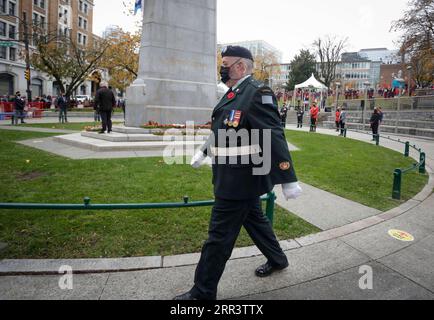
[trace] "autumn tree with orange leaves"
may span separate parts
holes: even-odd
[[[131,33],[122,31],[121,28],[113,31],[107,36],[106,40],[109,44],[108,49],[106,50],[101,62],[102,67],[108,70],[110,77],[109,84],[113,87],[123,91],[137,78],[138,74],[140,40],[140,33],[131,34]]]

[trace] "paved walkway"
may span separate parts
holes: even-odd
[[[265,280],[254,277],[254,269],[265,260],[252,248],[243,249],[252,252],[246,253],[239,249],[228,263],[219,288],[219,299],[419,299],[434,299],[434,273],[432,269],[434,262],[434,196],[434,181],[431,175],[430,184],[421,194],[399,208],[347,225],[318,234],[287,242],[285,248],[290,264],[289,268]],[[0,299],[171,299],[174,295],[184,292],[191,287],[198,255],[187,255],[176,257],[154,257],[155,266],[142,265],[150,270],[74,275],[73,290],[60,290],[59,285],[60,275],[0,276]],[[409,140],[423,147],[427,154],[427,165],[434,169],[434,142],[409,138]],[[373,289],[363,290],[359,286],[359,282],[366,267],[373,272]],[[388,232],[392,229],[404,230],[414,236],[414,242],[404,242],[391,237]],[[384,140],[382,145],[402,152],[402,146],[397,143]],[[369,142],[369,136],[350,132],[348,137]],[[320,129],[318,133],[335,134],[332,130]],[[52,266],[58,264],[67,264],[68,261],[51,261]],[[7,265],[3,260],[0,264],[0,269],[5,269]]]

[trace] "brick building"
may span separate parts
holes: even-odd
[[[13,95],[15,91],[21,91],[24,96],[27,86],[25,75],[25,53],[23,39],[23,19],[29,25],[37,25],[50,33],[54,32],[68,34],[80,44],[84,46],[91,45],[96,37],[92,31],[94,7],[93,0],[0,0],[0,96],[7,95]],[[59,85],[47,75],[31,68],[31,83],[32,97],[44,95],[58,95]],[[96,89],[96,83],[88,79],[79,88],[75,94],[91,95]],[[35,49],[32,35],[30,41],[30,50]]]

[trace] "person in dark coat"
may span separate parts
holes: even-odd
[[[213,158],[213,179],[215,200],[207,240],[202,250],[201,258],[196,270],[193,288],[188,292],[175,298],[175,300],[215,300],[217,296],[217,287],[229,259],[242,226],[244,226],[256,245],[267,259],[266,263],[256,269],[255,276],[266,277],[276,271],[288,268],[288,261],[277,240],[271,224],[262,211],[260,196],[272,191],[276,185],[281,185],[286,200],[298,198],[302,191],[298,182],[279,114],[277,99],[272,90],[262,84],[252,77],[254,60],[251,52],[245,48],[237,46],[229,46],[222,51],[222,67],[220,71],[222,80],[230,89],[223,97],[214,110],[212,116],[212,135],[192,159],[191,165],[195,168],[201,167],[207,157]],[[261,161],[257,161],[258,157],[262,157]]]
[[[25,124],[24,120],[25,116],[25,111],[24,113],[25,106],[25,102],[22,98],[20,93],[21,92],[17,91],[15,97],[13,101],[14,103],[14,110],[15,112],[14,117],[14,121],[13,121],[15,125],[18,125],[18,119],[21,119],[21,123],[24,124]]]
[[[303,128],[303,124],[304,112],[302,108],[300,106],[297,111],[297,128]]]
[[[67,114],[68,102],[64,92],[61,92],[59,96],[56,101],[56,107],[59,108],[59,123],[67,123]]]
[[[283,106],[280,112],[281,120],[283,129],[284,128],[286,128],[287,117],[288,113],[288,108],[285,106]]]
[[[370,121],[370,123],[373,135],[373,139],[371,140],[375,141],[378,134],[379,127],[381,120],[381,116],[376,107]]]
[[[111,119],[113,111],[116,105],[116,99],[114,94],[112,90],[108,89],[108,84],[104,80],[100,84],[100,88],[97,92],[95,98],[95,106],[99,112],[101,116],[102,124],[102,129],[99,133],[103,135],[107,129],[107,133],[111,133],[112,129],[112,121]]]

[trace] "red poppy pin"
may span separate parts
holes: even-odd
[[[230,92],[227,96],[228,99],[230,100],[234,98],[235,97],[235,93],[234,92]]]

